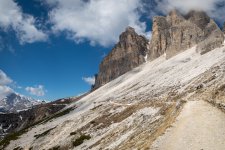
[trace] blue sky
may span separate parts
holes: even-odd
[[[103,54],[108,50],[100,47],[93,47],[86,43],[80,44],[74,44],[74,42],[67,40],[62,37],[57,37],[59,38],[54,39],[54,43],[38,43],[22,45],[13,44],[13,48],[16,49],[13,53],[9,51],[2,51],[0,57],[0,68],[15,82],[17,86],[22,86],[21,90],[17,88],[14,90],[22,94],[31,96],[35,98],[39,98],[51,100],[57,98],[63,97],[72,96],[88,91],[90,89],[90,85],[86,83],[82,80],[82,77],[86,77],[93,76],[98,70],[98,65],[102,59]],[[29,86],[34,87],[38,85],[43,85],[47,91],[45,95],[41,97],[38,97],[34,95],[30,95],[24,88]]]
[[[191,0],[187,2],[180,3],[180,0],[160,0],[162,1],[153,0],[149,1],[145,0],[48,0],[0,0],[0,98],[11,92],[16,92],[38,99],[51,100],[80,94],[90,90],[90,82],[93,82],[92,78],[98,71],[98,66],[103,58],[113,47],[118,40],[119,34],[128,26],[134,27],[137,32],[150,38],[151,34],[151,19],[154,15],[161,14],[165,14],[172,9],[176,8],[185,13],[192,9],[204,10],[221,24],[225,18],[219,14],[224,14],[224,0],[204,0],[204,6],[201,0]]]

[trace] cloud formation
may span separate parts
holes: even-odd
[[[39,30],[36,26],[36,21],[34,17],[30,15],[26,14],[23,13],[21,8],[15,1],[11,0],[1,0],[0,3],[0,29],[4,30],[2,31],[8,32],[9,29],[13,29],[16,33],[18,39],[21,44],[28,43],[32,43],[38,41],[43,41],[47,40],[47,36],[48,37],[43,31]]]
[[[140,21],[141,13],[140,13],[143,7],[141,0],[62,0],[46,0],[47,4],[54,8],[49,12],[50,21],[53,25],[52,29],[55,33],[66,32],[67,37],[73,40],[77,43],[87,40],[91,43],[91,45],[99,44],[103,46],[107,46],[115,43],[118,39],[120,33],[125,30],[126,26],[131,26],[135,28],[137,32],[141,34],[145,34],[146,24]]]
[[[223,23],[225,20],[225,0],[184,0],[186,1],[182,0],[156,0],[157,7],[157,11],[162,13],[166,14],[170,11],[174,9],[176,9],[182,12],[182,13],[186,13],[192,10],[198,10],[207,12],[210,16],[216,19],[221,23]]]
[[[46,91],[47,90],[45,90],[43,85],[37,85],[39,86],[31,87],[26,87],[25,89],[28,93],[29,91],[29,94],[37,96],[44,96]]]
[[[95,77],[83,77],[82,80],[86,82],[86,83],[90,85],[94,85],[95,83]]]
[[[0,72],[0,85],[7,85],[11,83],[12,83],[12,81],[1,69]]]
[[[8,85],[13,82],[1,69],[0,72],[0,100],[7,96],[8,95],[14,91],[8,86]]]

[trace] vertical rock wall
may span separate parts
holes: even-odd
[[[145,58],[147,50],[148,40],[143,36],[138,35],[133,28],[129,27],[128,27],[125,32],[123,32],[120,36],[119,41],[112,50],[104,59],[101,63],[99,67],[99,72],[97,76],[96,75],[96,80],[95,84],[93,88],[97,88],[105,84],[114,79],[127,72],[145,62]]]

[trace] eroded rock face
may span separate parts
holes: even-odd
[[[94,86],[94,89],[99,87],[118,77],[123,74],[127,72],[145,62],[145,58],[147,50],[148,40],[143,36],[137,34],[133,28],[129,27],[128,27],[125,32],[123,32],[120,36],[119,41],[112,50],[104,59],[101,63],[99,69],[99,73],[96,77],[96,82]]]
[[[150,44],[150,49],[148,53],[148,59],[152,60],[160,56],[166,52],[167,59],[175,55],[180,52],[197,45],[197,51],[202,54],[203,54],[211,50],[221,46],[224,40],[224,36],[222,32],[215,22],[211,19],[209,17],[206,13],[197,11],[190,11],[187,15],[183,15],[175,10],[171,11],[169,15],[165,17],[159,16],[161,17],[154,17],[153,22],[153,27],[152,38]]]
[[[96,82],[93,88],[95,89],[103,85],[125,73],[145,62],[146,54],[148,59],[149,60],[153,60],[158,57],[165,54],[167,59],[177,54],[194,46],[197,46],[197,50],[200,54],[204,54],[218,47],[222,46],[224,39],[224,34],[217,25],[205,12],[199,11],[192,11],[185,15],[173,9],[167,17],[161,16],[157,16],[153,18],[153,22],[152,37],[149,43],[145,37],[139,35],[135,33],[134,28],[128,27],[125,32],[121,34],[119,42],[113,49],[104,59],[100,65],[99,73],[96,77]]]
[[[225,33],[225,23],[224,21],[223,30],[224,35]]]

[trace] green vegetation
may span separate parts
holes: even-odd
[[[0,149],[4,149],[6,146],[10,144],[10,141],[15,140],[17,140],[20,136],[28,131],[27,127],[26,129],[20,130],[22,131],[17,132],[7,135],[4,139],[0,141]]]
[[[19,146],[13,149],[14,150],[23,150],[23,148]]]
[[[47,130],[44,132],[40,134],[35,135],[33,136],[37,139],[46,135],[52,130],[57,127],[53,127],[55,128],[52,128],[48,130]]]
[[[0,149],[4,149],[6,146],[10,144],[10,141],[17,140],[19,137],[29,131],[28,130],[28,129],[35,126],[36,125],[45,123],[55,118],[56,118],[60,117],[69,113],[73,110],[75,109],[73,108],[69,108],[61,112],[57,113],[52,116],[39,121],[33,124],[32,124],[25,128],[17,132],[12,133],[7,135],[4,139],[0,141]]]
[[[94,124],[96,123],[96,122],[94,120],[89,123]]]
[[[73,136],[71,135],[76,135],[77,134],[76,130],[75,132],[71,132],[70,135]]]
[[[85,141],[83,140],[87,140],[91,139],[90,135],[81,135],[80,137],[73,142],[73,146],[75,147],[80,145]]]
[[[68,114],[73,110],[75,109],[73,108],[69,108],[65,110],[55,114],[52,116],[45,119],[41,122],[39,123],[42,124],[43,124],[51,120],[65,115]]]
[[[55,146],[55,147],[48,149],[51,150],[60,150],[60,146]]]

